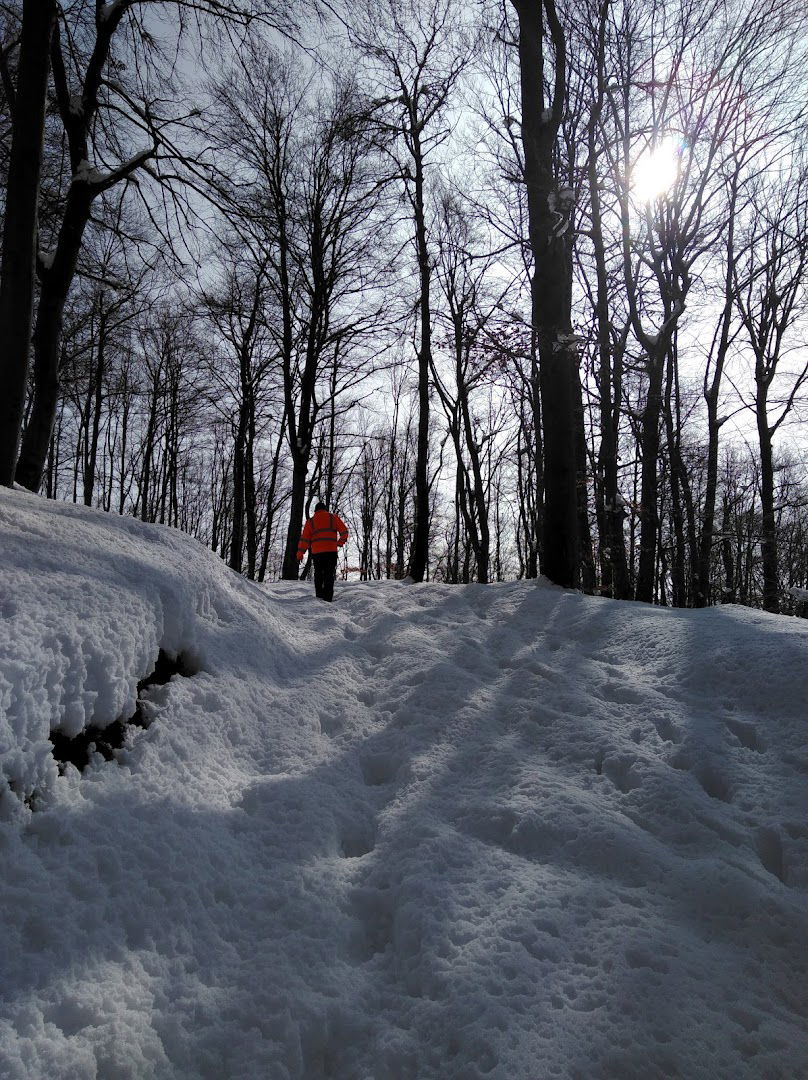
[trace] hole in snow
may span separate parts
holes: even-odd
[[[676,744],[681,741],[681,735],[673,721],[669,717],[663,716],[653,718],[653,722],[661,740]]]
[[[341,853],[343,857],[348,859],[361,858],[374,850],[375,844],[375,830],[370,823],[356,824],[352,827],[345,830],[341,840]]]
[[[732,787],[729,781],[718,768],[709,763],[701,763],[692,771],[705,792],[709,797],[727,803],[732,802],[733,794]]]
[[[105,760],[112,760],[115,752],[123,746],[128,728],[133,727],[145,728],[149,726],[143,694],[150,686],[167,684],[174,674],[188,677],[197,673],[200,669],[183,653],[173,658],[161,648],[153,672],[137,684],[137,704],[134,714],[128,720],[118,719],[104,727],[91,724],[74,737],[69,737],[56,730],[50,733],[53,756],[60,765],[73,764],[80,772],[86,768],[93,750],[100,753]]]
[[[766,748],[755,727],[753,724],[739,720],[729,718],[724,721],[727,728],[744,748],[763,753]]]
[[[641,778],[635,770],[636,760],[629,756],[620,755],[604,756],[601,765],[601,770],[620,792],[627,794],[643,785]]]
[[[382,753],[366,755],[360,762],[364,783],[369,786],[380,786],[391,782],[396,776],[399,766],[399,760],[394,755]]]
[[[763,866],[769,873],[778,878],[781,882],[786,883],[786,874],[782,840],[780,834],[775,828],[765,826],[758,828],[755,838],[755,845],[757,853]]]

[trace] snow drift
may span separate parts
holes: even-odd
[[[796,1078],[808,1075],[808,622],[736,608],[675,611],[585,597],[538,582],[459,587],[390,583],[338,584],[336,605],[319,604],[301,582],[260,587],[231,574],[213,554],[177,532],[13,492],[0,494],[0,840],[4,869],[0,893],[0,1074],[12,1080],[338,1078],[342,1080],[543,1080],[547,1078]],[[113,763],[95,755],[83,773],[54,761],[50,737],[129,718],[159,652],[186,659],[188,674],[141,692],[151,726],[132,729]]]

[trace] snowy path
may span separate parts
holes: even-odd
[[[335,834],[347,855],[348,911],[359,922],[352,943],[362,964],[358,1003],[348,1013],[381,1013],[390,1050],[388,1076],[441,1075],[441,1062],[455,1062],[453,1075],[620,1076],[722,1075],[721,1057],[732,1047],[732,1075],[762,1075],[766,1060],[807,1061],[805,1036],[792,1025],[805,1009],[805,953],[777,989],[780,1005],[773,1007],[763,957],[806,940],[805,904],[770,904],[768,933],[759,936],[760,903],[770,894],[772,874],[806,886],[804,859],[784,863],[782,836],[805,842],[804,817],[777,818],[789,796],[804,814],[804,773],[796,772],[791,792],[761,773],[764,737],[751,715],[765,695],[743,681],[744,655],[722,643],[722,620],[692,642],[692,618],[647,610],[641,650],[626,666],[623,634],[635,639],[635,610],[545,590],[413,590],[380,618],[373,588],[354,587],[333,618],[352,646],[325,684],[340,687],[340,672],[350,672],[345,701],[320,722],[335,744],[322,778],[327,788],[341,787],[340,805],[357,809]],[[321,1053],[339,1075],[349,1075],[353,1045],[337,1019]],[[339,718],[350,705],[357,680],[361,705],[346,731]],[[719,694],[720,708],[705,716],[705,680]],[[780,656],[778,667],[787,686],[793,657]],[[530,1059],[544,1062],[536,1073],[522,1071]],[[716,972],[721,971],[722,997],[716,1001]],[[372,1044],[373,1026],[359,1037]]]
[[[541,584],[451,587],[378,583],[338,585],[338,603],[321,605],[303,583],[259,587],[233,577],[212,555],[175,533],[13,494],[0,499],[0,541],[7,556],[0,584],[0,747],[5,774],[37,806],[33,812],[8,792],[0,804],[0,845],[7,870],[0,886],[0,1075],[11,1080],[318,1080],[653,1080],[797,1080],[808,1075],[808,628],[805,623],[732,608],[698,612],[666,611],[569,594]],[[192,659],[196,674],[147,691],[155,722],[112,762],[57,777],[46,737],[51,716],[73,723],[125,709],[160,646]]]

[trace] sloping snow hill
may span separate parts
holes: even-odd
[[[0,1075],[9,1080],[274,1080],[330,1077],[339,1080],[654,1080],[798,1080],[808,1073],[808,622],[734,608],[676,612],[576,595],[541,582],[462,587],[338,583],[337,604],[320,604],[303,582],[260,587],[230,573],[214,555],[177,532],[5,490],[0,495],[0,853]],[[136,714],[141,718],[111,762],[94,753],[85,771],[55,761],[49,734],[73,735]],[[143,686],[161,652],[183,671],[161,685]]]

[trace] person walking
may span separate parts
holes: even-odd
[[[297,559],[300,564],[307,551],[311,552],[314,568],[315,596],[325,601],[332,602],[337,563],[337,552],[348,540],[348,529],[342,520],[335,514],[330,512],[324,502],[317,502],[313,516],[305,522],[298,547]]]

